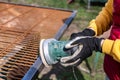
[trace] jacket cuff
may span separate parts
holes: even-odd
[[[94,20],[90,21],[88,29],[89,28],[91,28],[95,33],[95,37],[97,34],[97,26],[95,22],[95,19],[92,19]]]
[[[105,40],[104,41],[102,45],[102,52],[107,54],[110,55],[112,55],[109,53],[111,53],[114,42],[115,41],[107,39]]]

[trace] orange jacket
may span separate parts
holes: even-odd
[[[112,23],[112,19],[113,13],[112,15],[113,11],[113,0],[108,0],[108,1],[105,6],[96,18],[97,19],[93,19],[90,23],[89,27],[93,29],[95,31],[96,35],[100,35],[104,32],[106,31],[111,27]],[[105,41],[103,43],[102,48],[102,52],[111,56],[117,61],[120,62],[120,39],[116,39],[115,41],[109,39],[105,39]]]

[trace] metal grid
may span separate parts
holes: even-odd
[[[14,48],[10,51],[9,50],[5,56],[4,54],[4,58],[3,56],[0,60],[1,63],[0,64],[1,65],[0,70],[0,77],[4,80],[4,79],[7,80],[5,79],[10,80],[16,80],[20,79],[19,80],[23,77],[30,67],[34,62],[36,60],[37,56],[39,43],[40,38],[39,34],[37,37],[36,34],[29,34],[25,39],[18,44],[16,44]]]
[[[43,8],[34,7],[26,6],[11,4],[4,3],[0,3],[0,80],[21,80],[22,78],[29,69],[32,64],[33,66],[33,64],[37,58],[38,52],[39,42],[41,38],[49,38],[54,37],[57,32],[59,31],[60,27],[64,24],[66,20],[71,14],[71,12],[67,11],[67,12],[65,11],[53,9]]]

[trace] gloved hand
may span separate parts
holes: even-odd
[[[82,32],[74,33],[71,34],[70,39],[71,40],[77,37],[84,36],[94,36],[95,34],[95,32],[91,29],[86,28],[86,30],[85,28]]]
[[[102,52],[101,44],[103,43],[104,39],[103,38],[99,38],[86,36],[87,37],[77,37],[69,42],[69,43],[65,45],[64,51],[66,51],[70,50],[75,47],[77,46],[79,47],[75,50],[77,51],[74,51],[73,55],[61,58],[60,60],[62,65],[65,66],[77,66],[78,65],[84,60],[90,56],[91,56],[93,51],[96,50],[94,51],[98,51]]]

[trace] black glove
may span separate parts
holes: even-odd
[[[73,66],[71,65],[75,66],[79,65],[81,62],[90,56],[91,56],[93,51],[96,50],[94,51],[98,51],[102,52],[101,44],[103,40],[103,38],[90,37],[86,36],[87,37],[76,37],[76,38],[72,40],[67,44],[66,45],[64,50],[66,51],[75,47],[78,46],[78,49],[75,51],[74,51],[73,55],[61,58],[61,64],[65,66]]]
[[[82,32],[74,33],[71,34],[70,39],[71,40],[77,37],[84,36],[94,36],[95,34],[95,32],[91,29],[86,28],[86,30],[85,28]]]

